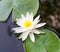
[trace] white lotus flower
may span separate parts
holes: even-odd
[[[15,33],[21,33],[20,38],[19,36],[19,40],[21,37],[23,42],[27,37],[29,34],[29,36],[32,41],[32,42],[36,42],[35,41],[34,33],[39,34],[43,32],[41,32],[36,28],[39,28],[45,25],[47,23],[39,23],[40,20],[39,19],[40,15],[38,16],[33,20],[33,13],[29,14],[29,13],[28,11],[25,17],[22,13],[21,16],[23,18],[15,19],[18,21],[16,22],[18,26],[19,24],[19,27],[16,27],[12,29],[13,31],[14,29]]]

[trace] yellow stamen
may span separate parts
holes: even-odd
[[[31,27],[33,23],[31,22],[33,21],[28,20],[24,22],[24,27],[27,28]]]

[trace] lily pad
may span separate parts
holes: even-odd
[[[14,5],[14,10],[13,8],[14,14],[14,20],[16,18],[20,18],[21,16],[21,14],[25,14],[25,16],[27,12],[31,12],[30,13],[32,12],[35,16],[39,7],[39,1],[37,0],[17,0],[19,1],[15,0]]]
[[[1,0],[0,3],[0,21],[5,21],[8,17],[12,9],[13,1],[14,0],[10,1],[12,0]]]
[[[35,35],[36,41],[34,43],[30,40],[29,36],[24,43],[26,50],[26,52],[59,52],[60,47],[59,49],[60,46],[58,45],[60,45],[58,36],[56,35],[57,34],[52,31],[47,29],[39,29],[44,32],[45,32],[45,34]]]
[[[39,7],[39,0],[1,0],[0,3],[0,21],[6,21],[6,20],[8,17],[12,9],[13,9],[14,17],[13,15],[15,21],[16,18],[20,18],[21,16],[21,14],[26,14],[28,12],[32,12],[34,15],[35,16]]]

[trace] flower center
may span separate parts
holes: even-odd
[[[24,27],[27,28],[31,27],[33,23],[31,22],[33,21],[28,20],[24,22]]]

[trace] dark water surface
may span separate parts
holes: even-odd
[[[11,32],[11,30],[14,26],[14,23],[12,21],[12,14],[11,14],[8,20],[6,21],[8,22],[0,22],[0,52],[24,52],[23,43],[21,40],[18,41],[14,33]]]

